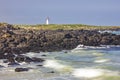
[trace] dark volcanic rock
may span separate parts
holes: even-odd
[[[40,56],[48,56],[44,54],[42,55]]]
[[[77,45],[82,44],[89,46],[109,45],[120,45],[120,35],[117,35],[109,33],[99,33],[98,31],[92,30],[27,30],[19,28],[15,28],[11,25],[7,24],[9,25],[7,25],[0,27],[0,58],[6,59],[10,58],[8,56],[4,55],[4,53],[8,53],[12,54],[10,56],[14,54],[23,54],[29,52],[33,52],[48,51],[52,51],[69,50],[75,48]],[[21,57],[17,57],[16,59],[18,62],[25,61],[31,62],[31,59],[27,57],[23,57],[23,56]],[[26,58],[28,59],[25,59]]]
[[[32,60],[34,62],[43,62],[44,60],[45,59],[33,57]]]
[[[37,65],[35,66],[40,66],[40,67],[44,65]]]
[[[10,62],[12,63],[8,63],[8,65],[12,65],[12,66],[16,65],[20,65],[21,64],[14,62]]]
[[[26,56],[21,55],[17,55],[19,56],[15,57],[15,60],[20,63],[21,62],[27,62],[28,63],[34,61],[32,59]]]
[[[18,55],[15,57],[15,61],[20,62],[18,63],[25,62],[29,63],[32,62],[43,62],[44,60],[45,59],[35,57],[31,58],[28,57],[23,55]]]
[[[51,72],[47,72],[50,73],[56,73],[53,71],[49,71]]]
[[[26,58],[25,56],[20,55],[16,57],[15,56],[15,60],[18,62],[24,62]]]
[[[0,68],[3,68],[5,66],[0,65]]]
[[[65,34],[65,38],[72,38],[72,35],[70,34]]]
[[[15,72],[18,72],[29,71],[29,68],[17,68],[16,67]]]

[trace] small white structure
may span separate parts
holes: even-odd
[[[46,20],[46,25],[49,25],[49,17],[47,17]]]

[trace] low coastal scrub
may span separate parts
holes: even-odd
[[[14,27],[18,27],[26,29],[33,29],[40,30],[38,29],[43,30],[56,30],[60,29],[67,30],[82,30],[80,29],[89,30],[104,30],[109,29],[107,30],[111,29],[109,30],[115,30],[120,29],[120,26],[97,26],[91,25],[77,24],[51,24],[47,25],[43,24],[38,24],[36,25],[13,25]]]
[[[107,30],[105,29],[110,30],[120,30],[120,26],[96,26],[92,25],[78,24],[51,24],[47,25],[43,24],[37,24],[33,25],[25,24],[12,24],[13,27],[18,28],[28,29],[29,31],[29,29],[32,30],[61,30],[59,29],[64,30],[79,30],[83,29],[84,30]],[[0,26],[7,26],[11,24],[5,23],[0,23]]]

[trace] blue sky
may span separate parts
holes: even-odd
[[[50,18],[50,23],[53,24],[82,24],[99,25],[116,25],[114,26],[120,25],[120,0],[0,0],[0,22],[7,22],[13,24],[41,24],[45,23],[45,19],[48,15]]]

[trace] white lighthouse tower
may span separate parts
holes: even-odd
[[[46,20],[46,25],[49,25],[49,17],[47,17]]]

